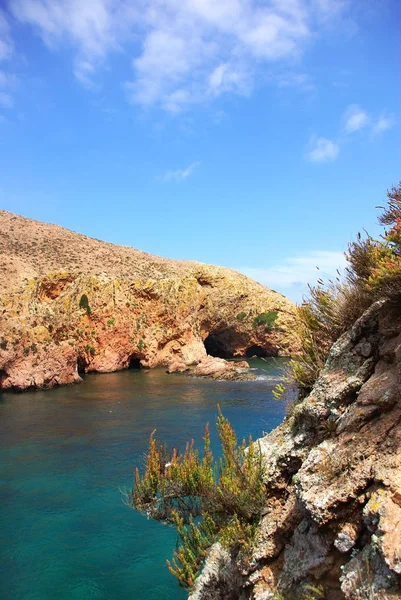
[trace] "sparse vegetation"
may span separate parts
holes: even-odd
[[[114,318],[109,318],[107,321],[107,326],[109,327],[113,327],[115,323],[115,318],[113,317]]]
[[[95,348],[92,346],[88,344],[85,347],[85,351],[91,355],[92,356],[96,355],[95,354]]]
[[[248,449],[245,440],[238,445],[235,433],[227,419],[219,412],[217,427],[223,454],[219,461],[215,461],[210,446],[210,434],[207,426],[205,431],[203,457],[201,458],[193,443],[187,444],[185,451],[180,455],[176,449],[169,451],[164,445],[157,442],[153,432],[150,439],[145,471],[142,478],[137,468],[134,488],[128,498],[129,504],[152,518],[169,522],[176,526],[181,544],[175,552],[172,562],[168,562],[169,569],[183,587],[192,586],[210,547],[218,538],[224,546],[237,549],[243,557],[250,549],[265,501],[264,468],[259,447],[250,437]]]
[[[238,321],[242,322],[247,316],[247,313],[243,312],[239,312],[241,313],[238,313],[236,317]]]

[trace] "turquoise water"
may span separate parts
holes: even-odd
[[[230,382],[202,380],[179,375],[168,376],[162,371],[128,371],[111,374],[85,376],[83,384],[47,391],[20,395],[0,394],[0,599],[6,600],[179,600],[187,597],[166,568],[165,559],[171,557],[177,538],[172,528],[149,520],[123,504],[121,490],[131,486],[134,465],[142,465],[150,431],[157,427],[157,435],[167,443],[183,445],[189,438],[201,442],[205,423],[210,422],[216,444],[215,423],[218,403],[240,435],[257,437],[278,425],[283,418],[284,408],[272,398],[271,390],[279,377],[283,359],[251,361],[260,379],[254,382]]]

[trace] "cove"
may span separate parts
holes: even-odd
[[[168,572],[165,561],[172,556],[176,540],[175,530],[151,521],[123,504],[121,491],[132,486],[134,466],[143,466],[150,432],[156,428],[158,437],[168,444],[183,447],[186,441],[193,438],[201,444],[205,423],[210,422],[213,450],[217,450],[215,426],[217,403],[235,428],[239,438],[252,435],[254,439],[276,427],[284,417],[285,407],[273,399],[272,389],[279,380],[286,359],[250,360],[259,378],[255,381],[247,382],[212,381],[179,375],[167,375],[161,369],[145,372],[134,369],[111,374],[87,375],[82,384],[34,393],[0,395],[0,599],[7,600],[122,600],[129,598],[144,600],[183,600],[188,596]]]

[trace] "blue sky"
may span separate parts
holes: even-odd
[[[298,301],[307,284],[322,274],[331,275],[343,262],[342,253],[351,237],[363,228],[378,234],[376,205],[384,203],[385,191],[400,179],[400,38],[397,28],[401,18],[400,2],[391,0],[163,0],[0,0],[0,207],[23,215],[58,224],[91,236],[173,258],[190,259],[236,268]]]

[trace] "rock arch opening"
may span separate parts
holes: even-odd
[[[256,344],[252,344],[254,345],[249,346],[246,351],[246,357],[250,358],[254,356],[259,357],[264,357],[268,356],[268,354],[266,350],[262,347]]]
[[[141,368],[140,360],[138,357],[134,356],[132,356],[131,358],[130,356],[129,362],[128,369],[133,370],[137,370]]]
[[[86,370],[86,368],[88,364],[87,360],[85,356],[81,354],[79,354],[77,358],[77,368],[78,374],[85,374]]]
[[[204,341],[204,344],[207,354],[214,357],[223,358],[232,358],[233,354],[227,342],[226,336],[224,331],[220,332],[210,332]]]

